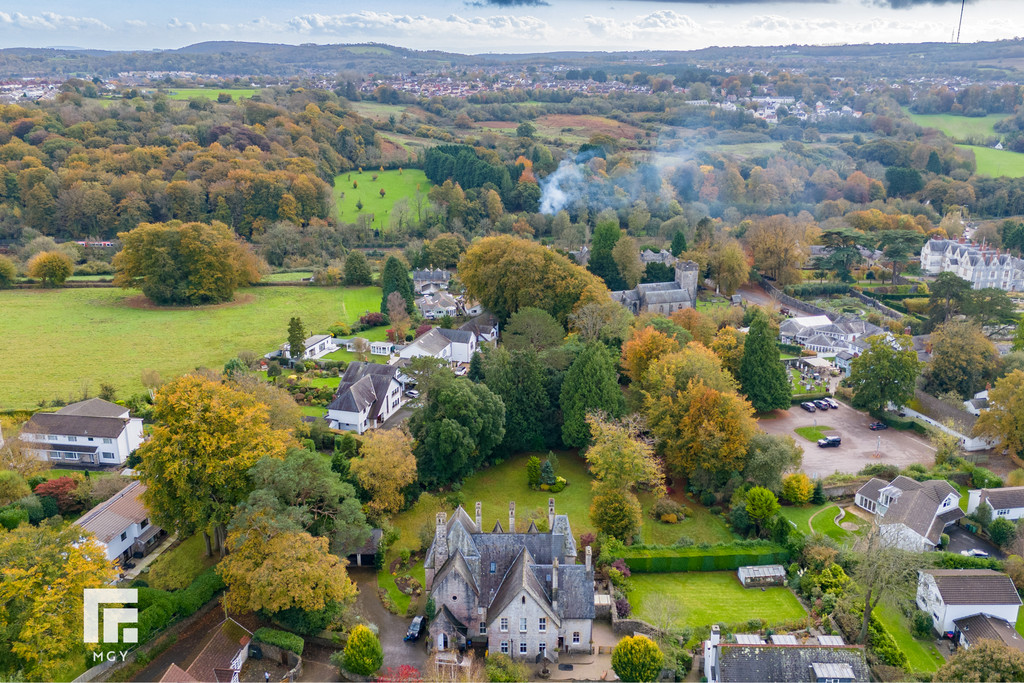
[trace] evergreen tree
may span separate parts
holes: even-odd
[[[373,285],[372,272],[365,256],[361,251],[353,250],[347,256],[344,267],[345,285]]]
[[[740,380],[741,388],[756,411],[762,413],[778,408],[788,408],[791,404],[791,385],[785,368],[780,361],[779,351],[771,329],[769,320],[765,312],[759,311],[755,315],[745,340],[744,352],[740,367]]]
[[[302,360],[304,352],[304,342],[306,338],[306,333],[301,319],[297,317],[292,317],[289,322],[288,331],[288,341],[290,349],[290,354],[293,361]]]
[[[476,352],[471,358],[467,378],[474,382],[478,383],[484,380],[484,375],[483,354],[480,352]]]
[[[603,279],[608,287],[613,290],[622,290],[626,288],[626,284],[613,257],[612,252],[622,233],[617,218],[609,218],[605,220],[599,220],[593,234],[591,252],[587,266],[592,273]]]
[[[942,174],[942,164],[936,151],[932,150],[929,155],[926,167],[926,171],[936,174]]]
[[[685,235],[682,230],[677,230],[672,239],[670,250],[673,256],[678,257],[684,252],[687,251],[687,243]]]
[[[821,479],[815,480],[815,482],[811,500],[812,505],[822,505],[827,501],[824,493],[823,486]]]
[[[591,411],[602,410],[614,417],[621,415],[624,404],[623,396],[617,382],[615,362],[607,348],[599,342],[590,342],[574,361],[567,372],[561,388],[560,403],[563,414],[562,434],[564,443],[571,447],[583,447],[590,439],[590,431],[586,421],[586,414]]]
[[[484,367],[484,384],[500,397],[505,405],[505,434],[500,448],[507,453],[537,450],[544,447],[544,426],[551,419],[548,398],[543,381],[541,366],[534,351],[515,351],[511,353],[500,347],[488,353]]]
[[[381,278],[382,293],[381,306],[381,312],[386,314],[389,294],[396,291],[400,293],[406,301],[407,312],[412,314],[414,309],[413,300],[413,288],[412,281],[406,268],[397,257],[391,256],[386,261]]]

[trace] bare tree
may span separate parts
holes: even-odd
[[[916,555],[900,548],[889,538],[882,534],[881,528],[876,522],[855,546],[856,566],[853,572],[853,576],[864,599],[862,625],[858,642],[865,643],[872,611],[883,598],[895,598],[904,597],[911,593],[917,581],[917,571],[923,564]]]
[[[370,350],[370,345],[369,341],[361,337],[357,337],[353,339],[353,349],[360,361],[366,361]]]
[[[410,318],[408,314],[405,299],[400,292],[394,291],[388,295],[387,303],[388,315],[395,337],[394,342],[399,343],[403,343],[410,324]]]
[[[164,383],[158,371],[150,368],[148,369],[144,369],[141,374],[141,381],[144,387],[148,389],[151,399],[155,399],[155,391]]]

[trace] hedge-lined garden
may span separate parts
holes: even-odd
[[[701,572],[731,570],[750,565],[785,564],[790,560],[790,552],[781,545],[765,541],[738,541],[733,543],[708,546],[631,546],[618,553],[632,572],[643,573],[681,572],[694,571]]]

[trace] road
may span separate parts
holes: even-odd
[[[796,405],[786,411],[775,411],[772,418],[759,420],[759,426],[768,433],[792,436],[804,452],[802,470],[812,477],[824,477],[835,472],[856,473],[867,465],[877,463],[891,464],[901,468],[918,462],[930,466],[934,463],[934,450],[925,438],[913,432],[890,429],[875,432],[868,429],[868,425],[874,420],[867,414],[840,403],[840,409],[808,413]],[[831,427],[843,439],[840,447],[823,449],[793,432],[796,427],[815,426]]]

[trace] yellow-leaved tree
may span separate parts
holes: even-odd
[[[413,439],[405,429],[385,430],[374,430],[364,435],[359,457],[350,461],[350,471],[363,489],[370,493],[371,499],[366,505],[370,516],[374,518],[399,512],[404,504],[403,489],[417,479],[417,463],[412,451]]]
[[[213,532],[223,553],[225,531],[234,507],[245,499],[253,486],[246,473],[262,457],[283,458],[288,448],[297,444],[289,432],[271,426],[268,406],[250,395],[201,374],[189,374],[178,378],[158,389],[153,413],[156,426],[149,441],[140,448],[139,477],[148,487],[143,496],[154,522],[181,535]]]
[[[998,440],[1001,447],[1009,451],[1011,456],[1018,457],[1024,454],[1024,371],[1018,369],[998,380],[989,391],[988,409],[982,412],[974,427],[975,434]]]
[[[36,527],[24,524],[10,531],[0,530],[0,566],[3,572],[0,585],[0,676],[7,680],[57,680],[85,656],[86,647],[83,643],[83,589],[102,587],[116,577],[113,565],[107,560],[104,547],[77,525],[67,525],[49,520]]]
[[[650,325],[642,329],[634,330],[629,340],[623,345],[621,363],[631,381],[637,384],[641,381],[649,366],[663,355],[678,351],[680,346],[675,338],[657,330]]]

